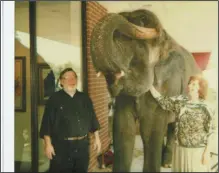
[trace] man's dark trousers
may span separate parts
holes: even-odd
[[[86,138],[79,140],[57,140],[53,142],[54,149],[56,154],[50,162],[50,165],[49,172],[86,172],[88,171],[89,157],[89,140],[87,136]]]

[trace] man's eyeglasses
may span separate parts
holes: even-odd
[[[67,80],[76,80],[76,77],[62,77],[62,79]]]

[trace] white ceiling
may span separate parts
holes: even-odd
[[[98,1],[98,3],[99,3],[103,6],[109,11],[107,12],[115,12],[115,13],[128,10],[132,10],[140,8],[145,8],[150,9],[153,5],[154,7],[154,4],[162,5],[165,3],[161,1],[155,1],[157,2],[151,1]]]
[[[80,1],[44,1],[40,1],[35,5],[37,5],[36,14],[36,27],[37,36],[69,44],[73,44],[75,46],[81,46],[81,14]],[[23,32],[29,33],[29,15],[28,2],[15,2],[15,30]]]
[[[217,5],[217,1],[213,2],[205,1],[96,1],[100,4],[105,7],[108,11],[109,12],[115,12],[115,13],[128,10],[132,11],[133,10],[141,8],[146,9],[148,9],[152,11],[155,11],[162,8],[164,9],[177,8],[181,8],[190,7],[188,6],[195,8],[200,6],[212,4]]]

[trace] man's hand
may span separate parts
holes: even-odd
[[[206,165],[209,164],[210,160],[210,152],[206,151],[204,151],[202,155],[202,165]]]
[[[44,151],[46,156],[47,156],[48,159],[52,160],[53,156],[55,156],[54,146],[53,148],[52,144],[48,144],[46,145],[45,146]]]
[[[94,142],[94,150],[97,150],[97,153],[100,153],[101,149],[101,143],[99,138],[96,138]]]

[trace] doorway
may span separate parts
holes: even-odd
[[[86,87],[86,82],[85,58],[86,54],[85,50],[84,41],[85,34],[83,34],[85,29],[83,24],[85,21],[83,14],[83,2],[77,1],[53,1],[21,2],[19,1],[15,3],[15,72],[16,70],[15,82],[15,113],[15,172],[47,172],[49,165],[49,161],[45,156],[43,150],[43,140],[39,138],[38,134],[46,102],[53,92],[57,91],[61,88],[57,79],[61,70],[67,67],[72,67],[78,74],[78,91],[84,91]]]

